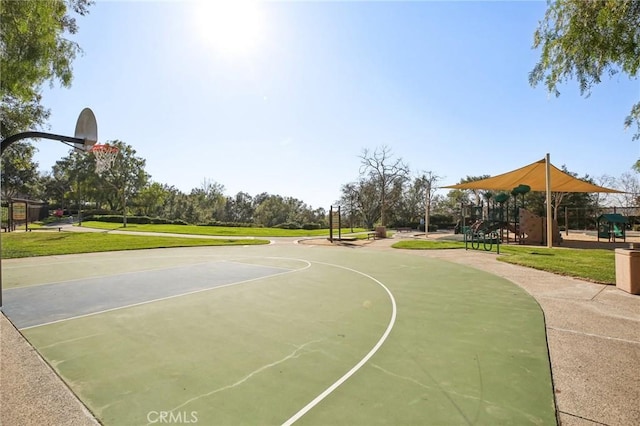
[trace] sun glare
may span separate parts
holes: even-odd
[[[225,53],[242,54],[256,50],[262,42],[264,37],[264,17],[259,2],[255,1],[235,0],[204,0],[196,2],[195,13],[196,28],[199,35],[205,43],[215,49]]]

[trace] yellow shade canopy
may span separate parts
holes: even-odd
[[[466,189],[499,190],[510,191],[514,188],[520,185],[527,185],[535,192],[546,191],[546,178],[545,159],[533,163],[518,169],[486,179],[453,185],[445,186],[442,188],[461,189]],[[551,192],[558,192],[609,193],[622,193],[623,191],[598,186],[576,178],[562,171],[551,164],[550,171]]]

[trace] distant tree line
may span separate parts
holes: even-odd
[[[263,193],[252,196],[244,191],[232,196],[225,195],[224,185],[205,179],[200,186],[185,193],[171,185],[154,182],[145,170],[146,160],[140,157],[131,146],[121,141],[115,140],[107,143],[118,148],[119,152],[112,167],[101,175],[95,173],[95,160],[91,154],[72,151],[53,166],[50,172],[39,173],[37,163],[32,159],[36,149],[31,144],[14,144],[3,154],[2,199],[23,198],[46,200],[52,208],[76,213],[82,209],[85,215],[98,214],[118,214],[125,219],[132,215],[153,217],[193,224],[215,224],[299,228],[321,228],[327,226],[327,214],[324,208],[314,209],[296,198]]]
[[[149,222],[236,226],[254,226],[315,229],[328,227],[328,213],[326,207],[314,208],[296,198],[266,193],[252,195],[241,191],[234,195],[226,195],[224,185],[205,178],[200,186],[186,193],[169,184],[155,182],[145,170],[146,163],[129,144],[116,140],[108,143],[118,148],[119,152],[112,167],[101,175],[95,173],[95,160],[92,155],[74,150],[60,160],[47,172],[40,172],[33,158],[36,149],[30,143],[16,144],[7,149],[2,158],[2,200],[21,198],[47,201],[52,210],[58,209],[75,214],[82,210],[86,219],[90,215],[119,215],[126,226],[128,217],[145,216]],[[365,148],[360,156],[361,164],[357,180],[342,185],[339,198],[333,206],[341,206],[343,227],[362,227],[370,229],[378,225],[423,229],[428,210],[430,229],[452,228],[461,216],[463,206],[480,206],[484,212],[495,205],[496,192],[472,190],[452,190],[443,195],[437,192],[440,177],[431,171],[413,172],[403,160],[394,156],[389,147],[381,146],[372,151]],[[625,194],[552,193],[554,217],[563,220],[564,211],[570,212],[570,221],[586,223],[586,217],[595,217],[602,207],[614,205],[627,208],[640,206],[640,174],[631,171],[616,179],[604,175],[596,180],[588,175],[579,177],[587,182],[622,189]],[[523,198],[527,209],[541,216],[545,214],[545,193],[529,192]],[[467,176],[457,183],[483,179],[489,176]],[[578,177],[563,166],[561,170]]]

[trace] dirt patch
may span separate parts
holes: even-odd
[[[625,241],[624,241],[618,237],[615,242],[600,238],[599,242],[597,236],[585,233],[570,232],[569,235],[562,233],[563,242],[560,247],[591,249],[606,249],[613,250],[617,248],[629,248],[632,242],[636,248],[640,248],[640,236],[634,235],[627,235]]]

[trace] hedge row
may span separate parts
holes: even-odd
[[[229,222],[219,221],[214,220],[206,223],[198,224],[198,226],[209,226],[232,227],[262,227],[262,225],[255,224],[253,223],[233,222]]]
[[[145,216],[127,216],[127,223],[134,224],[161,224],[188,225],[188,223],[180,219],[172,220],[162,218]],[[112,214],[94,215],[86,215],[84,219],[112,223],[123,223],[123,219],[122,215]],[[310,223],[302,224],[291,222],[278,225],[274,227],[285,229],[302,229],[309,230],[320,229],[323,227],[318,223]],[[261,227],[263,226],[251,223],[233,222],[211,221],[198,226],[202,226],[239,227]]]
[[[188,223],[180,219],[172,220],[161,218],[156,217],[140,216],[127,216],[127,223],[136,224],[161,224],[184,225],[188,225]],[[85,217],[85,220],[90,220],[102,222],[117,223],[123,223],[123,215],[91,215]]]
[[[289,222],[280,224],[274,226],[274,228],[287,229],[294,230],[298,229],[311,230],[322,229],[322,225],[319,223],[309,223],[301,224],[294,222]]]

